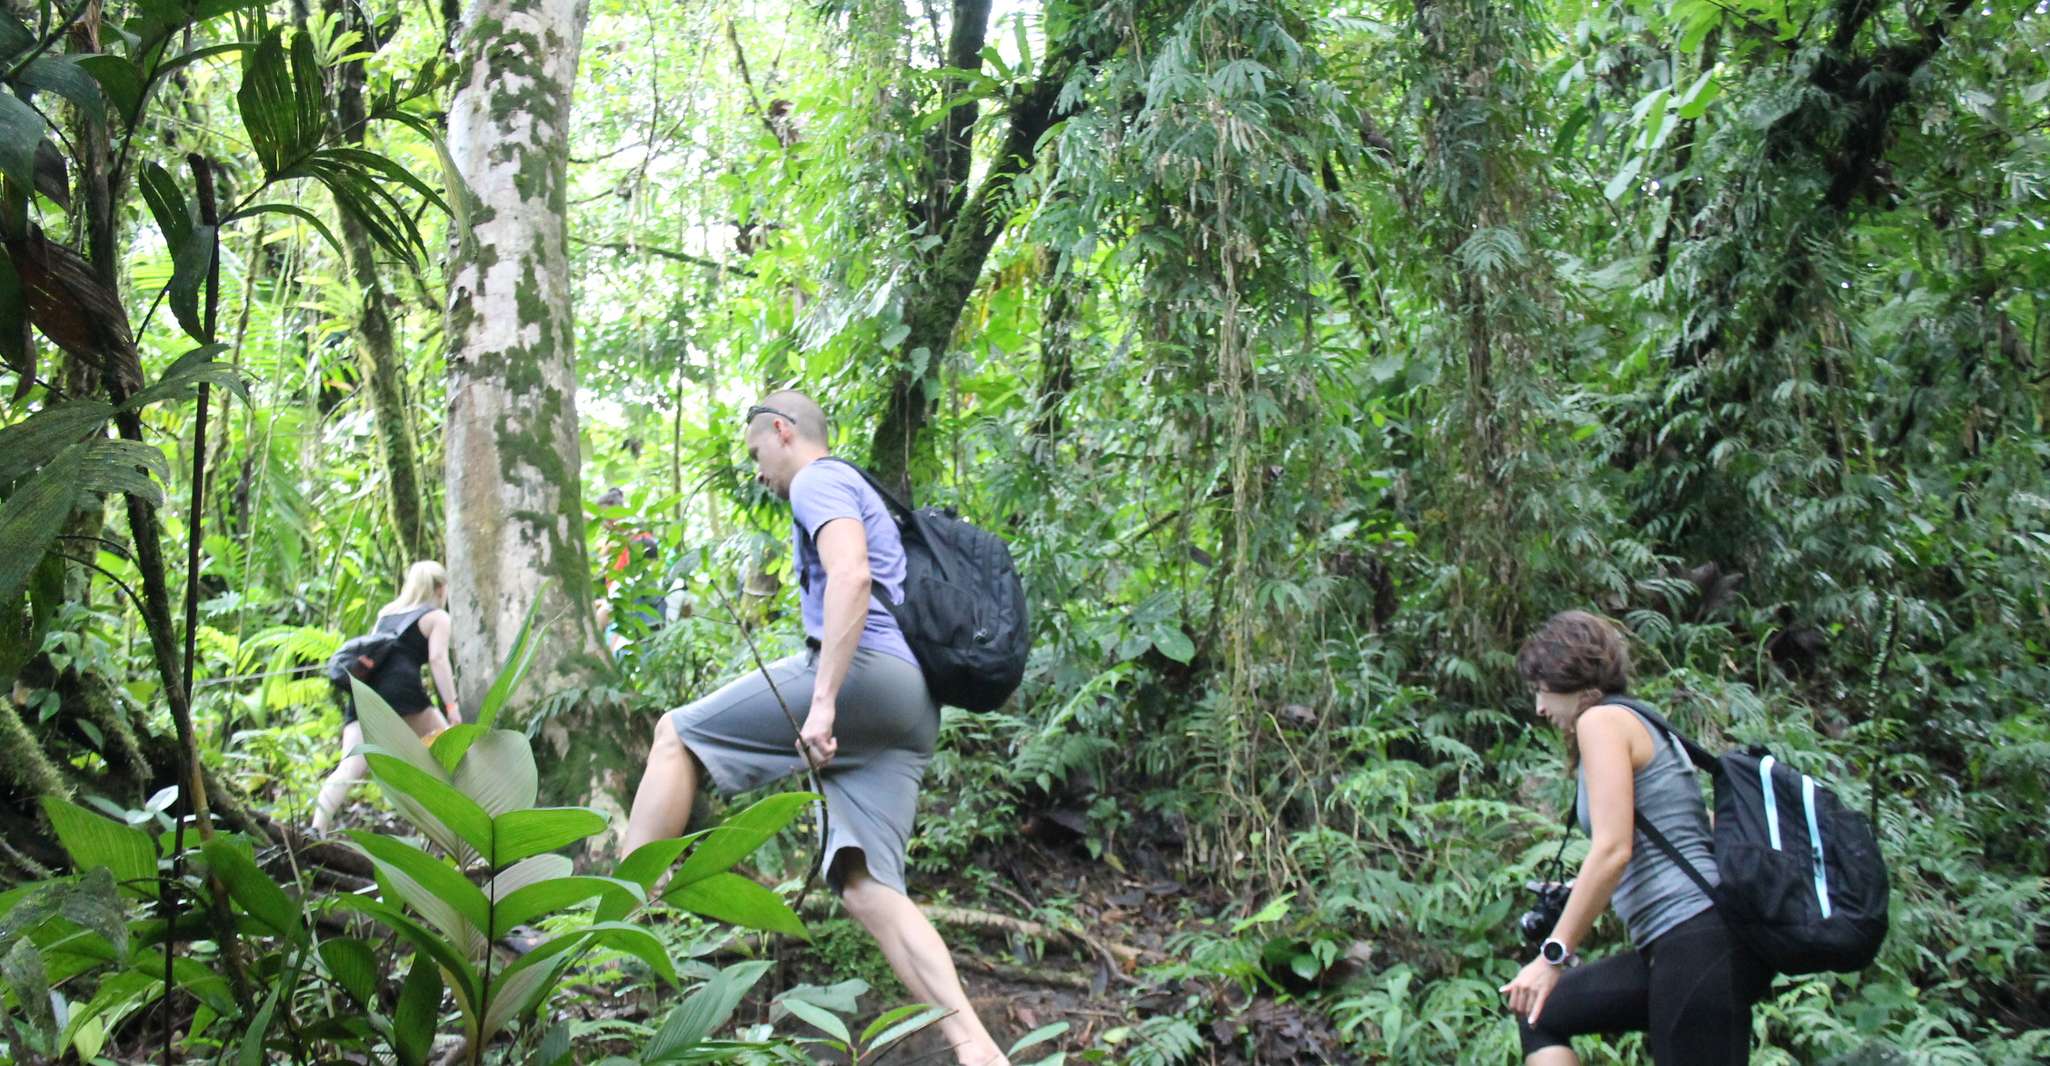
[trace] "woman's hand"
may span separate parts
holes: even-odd
[[[1559,980],[1560,969],[1539,957],[1526,964],[1513,980],[1499,989],[1507,998],[1510,1009],[1531,1024],[1536,1025],[1543,1006]]]

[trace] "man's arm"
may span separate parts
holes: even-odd
[[[823,604],[824,624],[810,710],[800,738],[818,765],[829,761],[837,745],[832,736],[838,692],[844,682],[865,625],[871,593],[871,578],[865,528],[858,519],[840,518],[828,521],[816,532],[815,541],[826,576]]]

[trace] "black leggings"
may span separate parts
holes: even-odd
[[[1565,972],[1541,1008],[1537,1027],[1519,1018],[1524,1055],[1550,1046],[1569,1046],[1572,1035],[1646,1031],[1652,1060],[1658,1066],[1743,1066],[1749,1059],[1751,1005],[1769,989],[1773,972],[1736,939],[1716,910],[1710,909],[1672,928],[1638,950],[1624,952]]]

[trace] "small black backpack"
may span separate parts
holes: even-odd
[[[352,678],[369,683],[409,626],[435,608],[430,605],[402,613],[384,616],[376,622],[371,632],[345,641],[329,659],[324,672],[337,694],[346,697],[350,691]],[[396,621],[396,626],[387,627],[387,623]]]
[[[1031,641],[1025,596],[1010,551],[1002,539],[959,518],[950,508],[911,509],[860,466],[835,457],[825,457],[854,468],[885,503],[900,530],[907,562],[903,604],[891,604],[887,595],[875,596],[896,620],[919,663],[934,701],[975,711],[992,711],[1002,706],[1022,681]]]
[[[1714,850],[1721,884],[1713,887],[1640,812],[1636,827],[1681,867],[1709,895],[1729,926],[1758,956],[1782,974],[1797,975],[1826,971],[1853,972],[1872,963],[1888,931],[1888,872],[1867,816],[1842,805],[1827,787],[1785,765],[1761,747],[1733,750],[1717,758],[1676,729],[1654,710],[1632,698],[1609,695],[1603,701],[1631,708],[1679,741],[1695,765],[1711,774],[1714,788]]]

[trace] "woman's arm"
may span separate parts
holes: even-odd
[[[1576,726],[1589,812],[1591,845],[1552,936],[1575,953],[1610,899],[1632,855],[1635,822],[1634,809],[1635,739],[1644,737],[1647,757],[1649,739],[1630,711],[1615,705],[1598,705],[1581,714]]]
[[[1569,955],[1574,954],[1613,894],[1631,857],[1634,828],[1634,775],[1638,767],[1650,761],[1650,737],[1626,708],[1601,704],[1582,713],[1576,725],[1581,762],[1584,769],[1592,844],[1550,938],[1561,941]],[[1501,988],[1512,1010],[1536,1025],[1545,1001],[1558,981],[1560,968],[1541,957],[1528,962],[1511,982]]]
[[[462,721],[448,653],[452,626],[450,617],[446,611],[437,609],[422,617],[419,625],[428,639],[428,654],[430,671],[438,694],[442,701],[449,724],[458,724]]]

